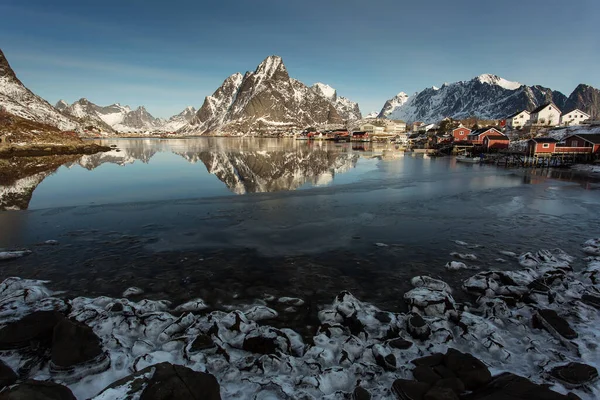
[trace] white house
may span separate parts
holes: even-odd
[[[517,129],[522,127],[528,123],[530,119],[531,114],[526,110],[524,110],[511,115],[506,118],[506,126],[512,129]]]
[[[405,133],[401,133],[397,134],[396,139],[398,143],[404,144],[408,143],[408,140],[409,134],[404,132]]]
[[[584,121],[590,119],[590,115],[578,109],[575,109],[561,116],[560,124],[566,126],[580,125]]]
[[[401,120],[390,120],[386,122],[386,124],[385,131],[388,132],[397,134],[406,132],[407,128],[407,123]]]
[[[530,117],[530,125],[538,125],[555,126],[560,123],[561,112],[559,108],[552,102],[541,105],[532,111]]]
[[[375,125],[371,124],[365,124],[360,127],[360,131],[369,132],[369,133],[373,133],[376,127]]]

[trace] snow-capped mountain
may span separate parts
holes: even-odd
[[[70,105],[65,100],[60,100],[56,103],[55,108],[65,115],[80,122],[83,127],[86,128],[93,127],[102,131],[110,132],[114,132],[113,128],[108,124],[99,116],[97,110],[101,108],[90,102],[86,98],[82,98]]]
[[[440,88],[434,87],[428,88],[409,97],[399,95],[387,101],[379,115],[392,119],[400,119],[410,122],[418,121],[433,122],[441,120],[446,117],[459,119],[473,116],[484,119],[499,119],[524,109],[531,110],[548,101],[553,101],[561,110],[565,107],[567,100],[565,94],[540,86],[528,86],[506,80],[494,75],[484,74],[467,81],[445,84]]]
[[[194,107],[188,106],[180,113],[169,118],[169,120],[165,122],[161,128],[165,131],[173,132],[178,130],[189,123],[193,120],[195,116],[197,111]]]
[[[46,101],[33,93],[27,88],[23,84],[17,77],[7,60],[3,52],[0,49],[0,108],[11,114],[30,120],[57,127],[62,130],[75,130],[78,126],[78,122],[62,114]]]
[[[318,89],[308,87],[301,82],[290,77],[280,56],[269,56],[252,72],[248,72],[243,76],[239,73],[230,75],[212,95],[207,97],[193,121],[181,129],[180,133],[193,133],[200,134],[220,131],[241,134],[264,129],[283,128],[303,128],[310,125],[333,124],[343,124],[347,109],[354,109],[350,102],[343,100],[339,102],[330,100],[337,97],[335,91],[324,87]]]
[[[395,110],[403,105],[408,101],[409,97],[405,92],[401,92],[385,103],[380,113],[374,117],[384,118],[388,116]]]
[[[366,119],[375,119],[379,117],[380,112],[376,111],[373,111],[369,113],[363,118]]]
[[[153,117],[142,105],[134,110],[127,106],[123,106],[118,103],[103,107],[95,104],[83,98],[70,105],[65,100],[60,100],[54,107],[62,112],[62,113],[79,121],[85,126],[91,125],[104,131],[129,133],[134,132],[157,131],[175,131],[191,121],[195,114],[195,109],[192,107],[188,107],[180,113],[172,117],[166,121],[162,119]]]
[[[337,91],[329,85],[318,82],[311,87],[316,93],[326,98],[333,103],[338,112],[344,120],[353,121],[363,118],[362,117],[358,104],[344,97],[337,95]]]

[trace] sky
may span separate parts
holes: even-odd
[[[0,5],[0,46],[20,79],[27,87],[53,104],[60,99],[72,102],[83,97],[99,105],[119,103],[136,107],[143,104],[155,117],[168,118],[190,105],[199,108],[207,96],[213,93],[229,75],[254,69],[266,57],[273,54],[281,56],[291,76],[309,85],[321,81],[337,89],[338,94],[358,102],[363,113],[380,110],[386,100],[402,91],[411,94],[424,88],[472,78],[486,72],[529,85],[539,84],[569,94],[580,82],[600,88],[600,0],[506,0],[502,1],[448,0],[413,1],[385,0],[358,1],[354,0],[277,0],[161,1],[1,0]]]

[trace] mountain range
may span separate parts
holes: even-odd
[[[99,106],[83,98],[70,104],[61,99],[54,107],[22,85],[0,49],[0,111],[61,129],[81,131],[92,128],[109,134],[133,132],[174,132],[184,135],[223,134],[250,134],[265,131],[286,131],[314,126],[355,126],[362,116],[358,104],[338,94],[336,90],[322,82],[309,86],[290,76],[280,56],[269,56],[253,71],[231,74],[211,95],[206,97],[200,109],[186,107],[182,112],[167,119],[155,118],[142,106],[135,109],[117,103],[107,106]],[[600,119],[600,90],[580,83],[567,98],[563,93],[537,85],[529,86],[506,80],[495,75],[484,74],[467,81],[462,81],[425,89],[410,96],[402,92],[386,102],[377,116],[381,118],[400,119],[410,122],[418,121],[435,122],[447,117],[458,119],[473,117],[484,119],[500,119],[524,109],[531,110],[551,100],[564,112],[577,108],[591,115],[592,119]]]
[[[565,113],[577,108],[591,115],[592,119],[600,119],[600,91],[590,86],[581,84],[567,97],[562,93],[538,85],[530,86],[506,80],[495,75],[484,74],[467,81],[462,81],[444,85],[440,88],[434,87],[428,88],[411,96],[401,92],[385,103],[379,114],[379,118],[399,119],[408,122],[422,121],[427,122],[436,122],[448,117],[459,119],[474,117],[482,119],[502,119],[514,113],[524,110],[530,111],[543,104],[552,101]]]

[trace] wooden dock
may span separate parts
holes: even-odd
[[[568,167],[574,164],[588,162],[591,160],[592,154],[579,153],[554,153],[529,155],[524,152],[504,151],[506,152],[500,152],[495,159],[495,164],[498,166],[502,166],[507,168],[512,167],[535,168],[553,168]]]

